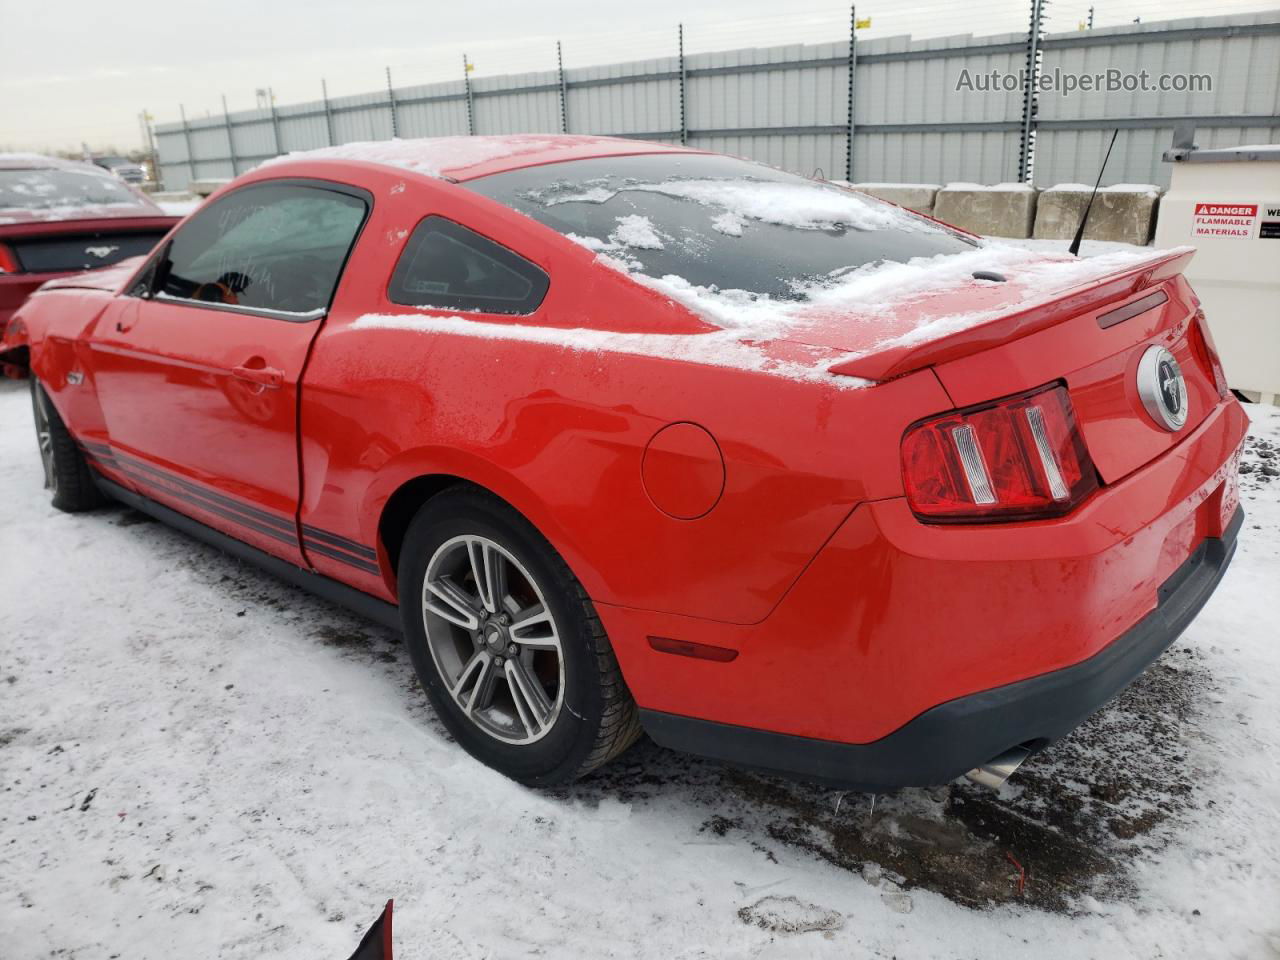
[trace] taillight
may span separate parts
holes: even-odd
[[[1097,474],[1078,429],[1067,389],[1059,384],[937,417],[909,428],[902,442],[904,481],[908,501],[918,517],[935,522],[1021,520],[1059,516],[1071,510],[1098,487]]]
[[[1193,349],[1197,354],[1203,366],[1211,371],[1219,397],[1225,399],[1229,394],[1229,387],[1204,311],[1198,308],[1191,329],[1190,338]]]
[[[0,273],[15,273],[20,272],[21,266],[17,260],[16,256],[12,250],[4,244],[0,242]]]

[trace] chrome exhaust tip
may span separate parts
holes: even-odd
[[[976,783],[994,790],[999,788],[1021,765],[1031,754],[1030,750],[1019,745],[1005,752],[965,774],[968,779]]]

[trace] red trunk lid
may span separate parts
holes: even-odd
[[[958,407],[975,403],[1041,382],[1065,379],[1086,445],[1104,483],[1113,483],[1176,446],[1198,426],[1220,400],[1209,356],[1203,347],[1195,319],[1198,303],[1186,280],[1179,275],[1139,289],[1121,300],[1088,310],[1019,339],[935,366],[935,371]],[[1174,355],[1182,374],[1187,400],[1187,420],[1181,428],[1171,431],[1148,411],[1139,392],[1139,363],[1149,347],[1161,345]]]
[[[977,282],[925,292],[870,311],[855,324],[815,313],[804,322],[791,339],[853,351],[855,357],[833,367],[833,372],[880,381],[932,366],[958,408],[976,404],[1059,380],[1065,380],[1087,447],[1104,483],[1115,482],[1171,448],[1191,432],[1220,400],[1212,369],[1194,322],[1198,302],[1180,272],[1193,254],[1184,248],[1121,261],[1099,259],[1095,270],[1086,261],[1065,271],[1077,281],[1055,289],[1035,263],[1023,275],[1014,266],[1003,283]],[[1138,388],[1138,364],[1144,352],[1156,343],[1171,351],[1182,371],[1188,403],[1186,424],[1174,431],[1157,422],[1144,407]],[[875,344],[860,349],[856,340]]]

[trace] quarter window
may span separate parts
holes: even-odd
[[[549,284],[547,275],[535,265],[506,248],[454,222],[438,216],[429,216],[420,223],[407,243],[392,276],[388,292],[390,301],[403,305],[504,314],[527,314],[533,312],[544,298]]]
[[[230,194],[201,211],[177,232],[159,265],[157,291],[167,297],[292,314],[306,314],[327,308],[350,249],[368,212],[368,205],[362,197],[324,187],[285,182],[249,186]]]

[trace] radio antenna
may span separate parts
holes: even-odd
[[[1071,254],[1078,257],[1082,242],[1088,217],[1101,182],[1105,169],[1118,135],[1119,129],[1115,128],[1092,192],[1080,221],[1076,234],[1068,250]]]

